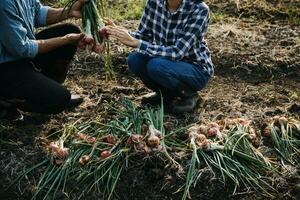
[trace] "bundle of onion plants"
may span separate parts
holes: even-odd
[[[294,165],[299,165],[300,163],[300,122],[294,119],[285,117],[275,116],[270,124],[264,129],[263,134],[266,137],[270,139],[276,151],[280,157],[281,161],[284,165],[285,162]]]
[[[48,147],[48,158],[22,173],[15,181],[23,179],[30,173],[37,169],[44,169],[44,172],[35,188],[33,199],[46,199],[52,195],[54,199],[58,191],[65,194],[81,191],[79,198],[83,198],[92,191],[96,191],[104,196],[105,199],[111,199],[114,195],[114,191],[123,172],[132,166],[143,165],[144,159],[137,160],[133,157],[138,156],[147,157],[144,155],[155,156],[165,155],[172,160],[171,158],[163,148],[163,132],[163,111],[150,109],[137,109],[133,103],[125,99],[118,108],[112,108],[115,112],[115,118],[108,123],[102,123],[98,120],[83,122],[64,127],[58,140],[50,143]]]
[[[268,158],[265,158],[259,150],[252,145],[253,137],[248,136],[254,133],[249,133],[249,130],[252,130],[249,124],[239,123],[232,125],[230,130],[220,130],[220,126],[216,123],[209,123],[208,126],[203,125],[191,127],[188,132],[189,135],[190,147],[192,154],[188,170],[184,187],[184,193],[182,199],[184,200],[188,197],[190,188],[193,184],[195,186],[201,177],[202,172],[203,170],[199,167],[204,165],[208,167],[215,178],[221,177],[219,179],[224,185],[224,186],[233,184],[234,188],[233,193],[235,193],[238,188],[244,188],[257,190],[266,195],[271,195],[268,191],[275,191],[267,180],[266,175],[275,171]]]
[[[86,36],[85,42],[92,45],[93,40],[97,44],[103,44],[104,48],[103,58],[105,70],[105,77],[107,81],[115,79],[115,74],[113,69],[112,60],[110,52],[110,46],[108,38],[108,35],[106,31],[104,21],[103,23],[103,18],[107,16],[105,11],[106,9],[105,0],[88,0],[83,6],[81,11],[82,13],[82,24],[83,30]],[[69,0],[64,8],[69,9],[77,0]]]

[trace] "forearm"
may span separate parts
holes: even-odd
[[[69,41],[65,38],[67,37],[55,37],[57,38],[53,38],[44,40],[37,40],[38,46],[38,54],[43,54],[51,51],[55,49],[65,45],[69,43]]]
[[[71,17],[70,16],[68,10],[69,9],[57,8],[49,8],[47,16],[47,23],[48,25],[57,23],[67,19]]]

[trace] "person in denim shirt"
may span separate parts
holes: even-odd
[[[182,113],[192,111],[195,107],[199,99],[197,92],[205,87],[210,79],[213,75],[214,69],[209,50],[204,38],[209,22],[209,8],[204,2],[195,0],[148,0],[142,17],[140,23],[136,32],[130,32],[124,28],[116,25],[108,19],[106,24],[110,24],[107,29],[111,37],[116,39],[128,46],[135,48],[135,51],[129,55],[128,60],[129,69],[142,80],[145,85],[156,92],[156,94],[142,100],[143,104],[153,104],[160,103],[160,96],[159,91],[161,91],[165,102],[174,113]]]
[[[78,42],[84,43],[84,35],[77,26],[70,24],[61,24],[52,26],[43,30],[35,35],[35,28],[55,24],[69,18],[81,18],[81,8],[86,0],[79,0],[74,3],[68,13],[68,9],[47,7],[42,5],[39,0],[1,0],[0,9],[0,117],[13,115],[18,113],[17,109],[30,112],[43,113],[56,113],[60,112],[66,108],[75,106],[83,101],[78,95],[71,95],[69,91],[60,84],[64,82],[71,61],[77,49]]]

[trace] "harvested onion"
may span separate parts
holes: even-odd
[[[198,128],[198,133],[200,134],[207,135],[208,129],[208,127],[204,125],[200,125]]]
[[[89,164],[89,162],[91,159],[91,157],[87,155],[82,156],[79,160],[79,163],[82,165],[86,165],[88,162]]]
[[[160,144],[160,138],[156,135],[162,135],[160,131],[154,128],[154,126],[150,125],[149,128],[149,136],[146,141],[146,143],[149,147],[154,148],[158,147]]]
[[[132,135],[127,139],[126,144],[131,145],[132,143],[137,144],[142,142],[143,136],[138,134],[134,134]]]
[[[113,154],[109,151],[102,151],[100,155],[102,159],[105,159],[111,156]]]
[[[48,147],[53,159],[53,162],[58,165],[62,164],[66,158],[67,158],[69,153],[68,150],[69,150],[68,148],[64,148],[63,145],[60,145],[59,147],[59,142],[51,142],[49,146],[50,147]]]
[[[78,133],[77,136],[78,139],[81,140],[82,140],[88,143],[92,144],[96,143],[97,139],[94,137],[92,137],[88,135],[82,133]]]
[[[218,128],[214,127],[212,127],[208,129],[207,133],[207,137],[215,137],[220,134],[218,133],[220,132]]]
[[[109,134],[110,135],[107,135],[103,137],[103,141],[109,144],[115,144],[116,142],[116,140],[113,135]]]

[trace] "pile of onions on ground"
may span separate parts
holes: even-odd
[[[99,142],[103,148],[99,153],[98,160],[104,159],[108,159],[112,154],[111,148],[112,150],[115,145],[122,145],[123,147],[132,148],[135,152],[139,152],[148,154],[155,151],[156,152],[162,150],[161,140],[163,139],[161,131],[157,130],[153,125],[148,125],[144,124],[140,134],[133,134],[125,138],[121,138],[119,139],[112,134],[108,134],[98,138],[82,133],[78,133],[75,137],[72,144],[77,147],[81,145],[88,145],[92,146],[96,145],[97,146]],[[51,157],[54,161],[53,163],[57,165],[61,165],[67,158],[69,154],[69,149],[64,147],[58,142],[52,142],[49,146],[49,152]],[[93,152],[88,155],[83,155],[79,158],[79,162],[81,165],[85,165],[89,163],[92,159],[94,152]]]
[[[251,120],[240,118],[236,118],[232,119],[228,118],[217,122],[211,122],[200,124],[202,125],[196,124],[194,125],[188,129],[189,138],[194,137],[196,143],[198,147],[205,150],[209,150],[213,144],[222,144],[224,141],[229,130],[237,126],[242,126],[247,134],[246,136],[253,145],[258,146],[259,144],[259,137],[258,133],[251,125]]]
[[[144,152],[148,154],[154,151],[161,151],[162,149],[161,140],[163,139],[161,131],[157,130],[153,125],[148,125],[144,124],[141,129],[141,134],[134,134],[129,137],[126,142],[126,143],[128,146],[132,146],[135,151],[138,152]]]
[[[277,134],[281,135],[283,130],[284,131],[285,131],[289,129],[293,131],[294,135],[299,138],[300,138],[300,121],[294,119],[289,117],[281,116],[276,115],[276,116],[273,117],[272,120],[266,123],[264,128],[262,132],[263,132],[263,136],[270,138],[272,137],[271,130],[273,129]]]

